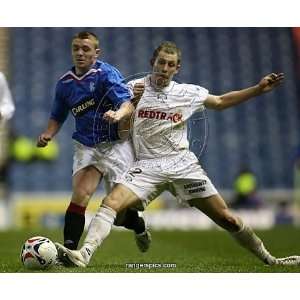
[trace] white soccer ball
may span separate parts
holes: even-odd
[[[57,256],[57,250],[53,242],[49,239],[45,237],[39,236],[34,236],[36,237],[29,238],[24,244],[21,251],[21,261],[25,268],[32,270],[41,270],[46,269],[50,267],[55,263]]]

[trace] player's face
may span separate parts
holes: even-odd
[[[72,43],[72,54],[73,62],[75,66],[76,73],[82,74],[88,71],[95,62],[99,54],[100,50],[95,48],[95,45],[92,40],[88,39],[74,39]]]
[[[160,51],[153,64],[153,67],[152,80],[154,80],[155,84],[160,87],[164,87],[168,86],[174,75],[177,74],[180,67],[178,63],[178,59],[177,54],[173,54],[167,53],[162,50],[163,51]]]

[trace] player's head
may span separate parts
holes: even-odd
[[[99,40],[96,35],[90,32],[84,31],[75,35],[72,40],[72,54],[73,62],[75,66],[76,72],[83,73],[87,72],[90,68],[96,61],[100,53],[99,44]]]
[[[164,41],[154,50],[153,55],[150,61],[153,70],[152,74],[152,78],[157,86],[164,87],[168,85],[172,79],[174,75],[178,73],[180,67],[181,59],[181,50],[177,47],[175,43],[167,41]]]

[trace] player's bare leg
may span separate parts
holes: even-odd
[[[266,249],[263,243],[250,227],[244,224],[241,219],[232,213],[228,208],[223,198],[219,195],[214,195],[208,198],[198,199],[194,199],[188,202],[190,205],[199,209],[209,217],[217,224],[229,232],[238,243],[250,251],[260,259],[260,260],[269,265],[273,265],[276,264],[276,258],[269,253]]]
[[[113,189],[111,193],[103,200],[103,204],[101,205],[96,214],[92,220],[86,237],[83,245],[81,249],[77,251],[68,249],[58,243],[56,244],[58,248],[65,252],[70,260],[76,265],[81,267],[85,267],[89,262],[92,256],[96,249],[100,246],[103,241],[109,234],[117,214],[122,211],[129,207],[133,206],[140,201],[137,195],[125,186],[121,184],[117,184]]]
[[[85,211],[90,199],[95,192],[103,175],[93,166],[87,166],[76,173],[73,177],[72,182],[73,188],[73,192],[70,204],[67,210],[65,215],[64,236],[64,244],[67,248],[72,249],[77,249],[79,241],[83,232],[85,224]]]
[[[85,226],[85,211],[90,199],[96,190],[102,177],[102,175],[95,167],[91,166],[87,166],[77,172],[73,177],[72,183],[73,187],[73,192],[70,204],[69,205],[65,214],[64,235],[64,246],[69,249],[76,250]],[[57,246],[58,256],[57,265],[63,265],[67,267],[73,266],[73,263],[68,258],[64,252]]]

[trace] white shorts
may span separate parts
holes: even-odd
[[[195,155],[191,151],[186,151],[177,155],[165,158],[141,160],[134,163],[122,177],[119,183],[123,184],[131,190],[142,200],[144,208],[161,193],[166,190],[170,192],[181,202],[185,202],[192,199],[204,198],[218,194],[218,192],[200,165]]]
[[[97,169],[103,174],[105,181],[106,189],[108,193],[110,191],[114,183],[119,181],[124,172],[133,164],[134,160],[134,154],[132,145],[130,141],[126,140],[127,141],[120,141],[109,143],[101,143],[93,147],[88,147],[74,140],[73,174],[73,176],[80,170],[88,166],[93,166]]]

